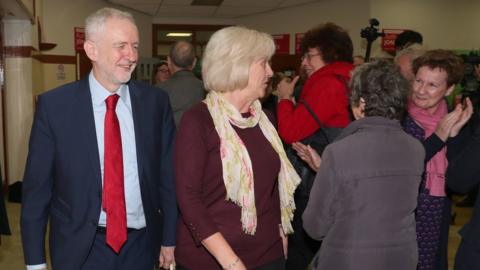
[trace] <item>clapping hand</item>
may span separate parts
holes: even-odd
[[[321,158],[319,154],[312,147],[308,145],[306,145],[300,142],[296,142],[292,144],[293,149],[297,152],[297,155],[311,167],[314,171],[318,171],[319,168],[321,163]]]
[[[442,141],[446,142],[449,137],[453,137],[457,136],[462,127],[468,122],[473,113],[473,107],[471,102],[469,98],[466,98],[463,104],[461,103],[457,104],[454,110],[443,117],[438,124],[435,133]]]

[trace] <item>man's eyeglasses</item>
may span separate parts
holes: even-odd
[[[162,73],[169,73],[169,69],[159,69],[158,71]]]
[[[321,53],[312,54],[306,53],[301,57],[301,61],[308,60],[306,61],[310,61],[314,56],[319,56],[320,54]]]

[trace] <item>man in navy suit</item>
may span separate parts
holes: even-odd
[[[23,199],[21,219],[22,238],[25,261],[28,269],[46,269],[45,242],[46,225],[50,221],[50,255],[53,269],[139,269],[152,270],[155,264],[167,269],[174,265],[175,230],[177,214],[172,156],[175,128],[168,96],[162,91],[130,79],[138,58],[139,33],[132,16],[128,13],[109,8],[103,8],[90,15],[86,21],[86,38],[84,48],[93,65],[92,71],[87,78],[60,87],[39,96],[35,118],[31,133],[29,152],[23,186]],[[110,186],[112,171],[116,182],[115,190],[121,187],[114,200],[105,205],[113,193],[103,187]],[[116,100],[113,110],[109,102],[112,98]],[[122,213],[113,217],[112,210]],[[111,125],[116,125],[115,131],[111,131]],[[112,140],[118,143],[112,148]]]

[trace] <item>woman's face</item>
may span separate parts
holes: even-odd
[[[253,62],[250,67],[249,72],[248,84],[247,88],[252,90],[255,98],[262,98],[265,94],[265,89],[267,88],[269,81],[273,74],[269,61],[266,59],[261,59]]]
[[[440,102],[444,97],[449,95],[454,89],[454,85],[447,87],[447,80],[448,76],[446,71],[438,68],[432,69],[427,66],[423,66],[418,69],[416,74],[412,89],[412,94],[411,98],[414,103],[419,107],[425,109],[429,112],[433,114],[436,110]]]
[[[162,65],[157,68],[156,77],[156,81],[158,82],[162,82],[168,80],[170,77],[170,72],[167,65]]]
[[[320,52],[319,49],[315,48],[309,48],[307,53],[305,53],[302,57],[302,61],[301,63],[302,67],[309,77],[316,71],[326,65],[326,63],[324,62]]]

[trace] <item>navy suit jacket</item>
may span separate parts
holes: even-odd
[[[22,240],[26,264],[33,265],[45,262],[45,235],[47,223],[50,220],[50,252],[53,269],[80,269],[88,254],[96,233],[101,208],[102,194],[101,174],[91,95],[87,78],[47,92],[39,96],[33,125],[30,137],[29,152],[23,184],[23,195],[21,219]],[[146,220],[146,230],[149,242],[149,249],[145,252],[151,252],[152,266],[158,259],[160,246],[175,246],[177,212],[172,153],[175,129],[169,98],[163,91],[139,82],[132,81],[128,84],[132,106],[141,196]]]

